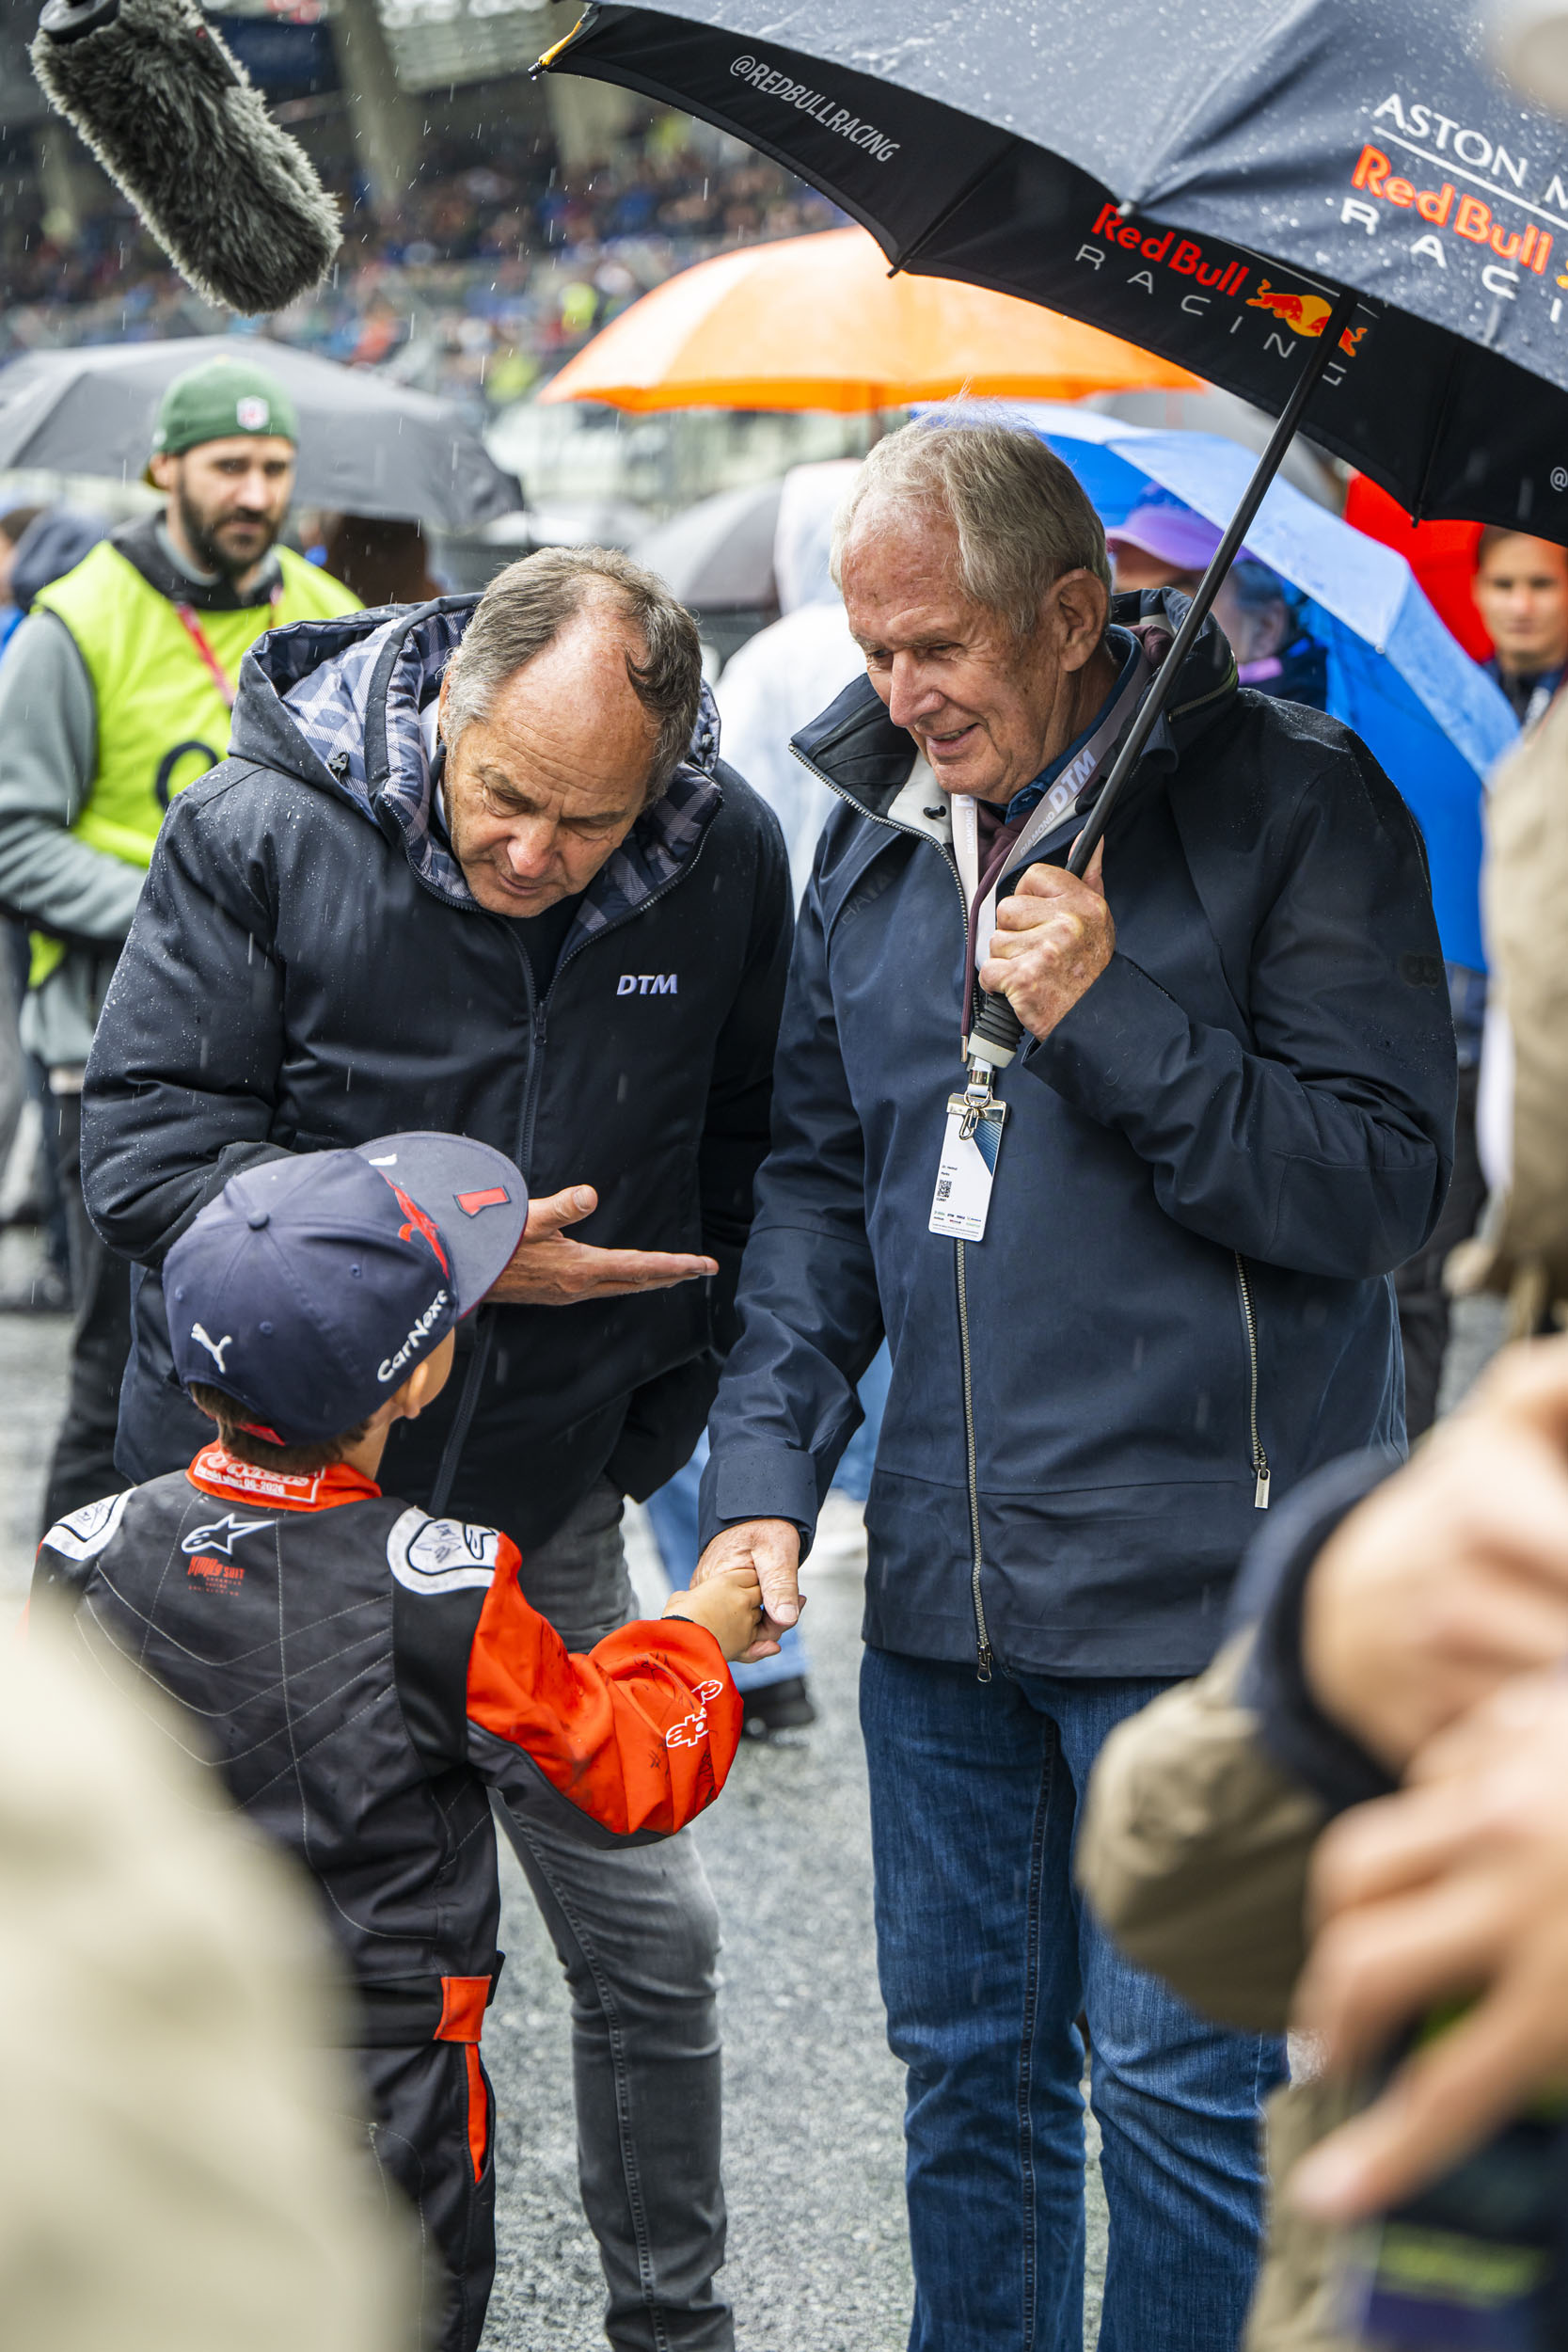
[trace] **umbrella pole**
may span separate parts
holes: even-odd
[[[1082,879],[1173,690],[1180,670],[1206,621],[1216,596],[1295,434],[1307,401],[1338,345],[1339,336],[1357,306],[1354,291],[1342,292],[1275,428],[1147,694],[1117,754],[1112,769],[1066,864],[1068,871]],[[982,1007],[968,1040],[972,1074],[976,1060],[990,1070],[1012,1060],[1022,1026],[1006,997],[982,992]]]

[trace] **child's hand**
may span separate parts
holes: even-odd
[[[761,1589],[755,1570],[748,1561],[712,1574],[699,1587],[672,1594],[662,1614],[687,1617],[706,1627],[716,1637],[728,1661],[741,1657],[755,1638],[761,1615]]]

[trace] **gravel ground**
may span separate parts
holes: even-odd
[[[865,1778],[855,1703],[863,1546],[851,1520],[808,1575],[816,1726],[784,1742],[743,1747],[723,1799],[697,1832],[725,1921],[724,2015],[730,2259],[721,2282],[735,2303],[742,2352],[899,2352],[906,2340],[911,2287],[901,2194],[901,2074],[886,2049],[874,1961]],[[595,2352],[603,2294],[595,2252],[577,2199],[567,2003],[558,1966],[512,1854],[502,1845],[503,1945],[510,1959],[485,2038],[499,2101],[499,2263],[483,2352]],[[70,1327],[63,1316],[0,1314],[0,1621],[13,1617],[26,1593],[46,1461],[63,1394]],[[1450,1406],[1497,1344],[1498,1318],[1488,1301],[1461,1307],[1444,1394]],[[1106,2239],[1097,2168],[1092,2165],[1085,2347],[1096,2344]],[[0,1292],[25,1286],[36,1246],[29,1234],[0,1232]],[[652,1604],[657,1577],[639,1516],[630,1539],[635,1575]]]
[[[697,1832],[724,1920],[723,1994],[729,2260],[721,2283],[735,2305],[742,2352],[899,2352],[907,2338],[911,2288],[902,2200],[901,2073],[886,2049],[873,1950],[867,1803],[855,1697],[863,1544],[851,1518],[808,1571],[808,1632],[819,1724],[787,1741],[743,1747],[723,1797]],[[567,2005],[553,1954],[510,1851],[503,1853],[503,1945],[510,1958],[485,2041],[502,2118],[499,2144],[500,2262],[483,2352],[594,2352],[602,2300],[596,2257],[576,2199]],[[1096,2343],[1105,2236],[1097,2172],[1092,2181],[1086,2345]],[[657,1596],[641,1525],[628,1537],[635,1576],[649,1606]]]
[[[38,1536],[44,1479],[64,1397],[71,1325],[65,1315],[0,1312],[0,1625],[8,1625],[25,1601]],[[0,1294],[25,1295],[39,1255],[36,1237],[30,1231],[0,1231]]]

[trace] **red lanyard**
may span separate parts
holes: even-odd
[[[187,604],[175,604],[174,610],[192,643],[227,710],[233,711],[236,696],[236,690],[216,656],[194,609]],[[280,583],[274,587],[269,601],[274,608],[281,600]]]

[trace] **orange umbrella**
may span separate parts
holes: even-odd
[[[1199,378],[1103,332],[1024,301],[965,283],[930,277],[889,276],[885,256],[866,230],[850,227],[724,253],[681,273],[633,304],[567,363],[538,396],[543,402],[598,401],[635,412],[689,407],[855,412],[900,406],[964,392],[990,397],[1071,400],[1101,390],[1201,389]]]

